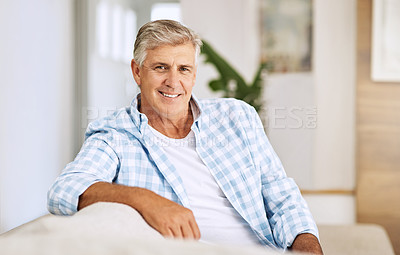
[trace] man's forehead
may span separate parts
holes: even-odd
[[[189,49],[195,51],[195,47],[192,43],[188,42],[181,44],[163,44],[153,47],[148,48],[147,51],[155,51],[172,50],[180,50],[183,48]]]
[[[190,44],[182,44],[178,45],[165,45],[159,46],[153,49],[149,49],[147,52],[146,62],[150,61],[151,62],[161,62],[171,60],[179,60],[187,62],[194,62],[195,60],[195,51],[194,47]]]
[[[185,45],[192,45],[194,49],[195,47],[195,45],[189,41],[182,41],[184,42],[174,43],[170,43],[166,42],[154,44],[149,44],[147,48],[149,50],[153,50],[157,48],[164,47],[177,47]]]

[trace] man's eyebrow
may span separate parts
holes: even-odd
[[[153,68],[157,66],[164,66],[169,67],[170,65],[166,63],[162,62],[157,62],[150,64],[149,67]],[[188,68],[193,69],[193,65],[189,64],[182,64],[177,67],[179,68]]]
[[[180,68],[185,67],[189,68],[193,68],[193,65],[187,64],[186,64],[179,65]]]
[[[162,65],[160,66],[170,66],[168,64],[161,62],[155,62],[157,63],[152,63],[151,66],[153,67]]]

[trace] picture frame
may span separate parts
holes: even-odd
[[[269,66],[269,72],[274,73],[312,72],[313,48],[313,0],[260,0],[261,20],[261,61]]]
[[[373,0],[372,26],[371,51],[371,79],[376,82],[400,82],[400,34],[397,32],[400,31],[400,6],[400,1],[386,0]]]

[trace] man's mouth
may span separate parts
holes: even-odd
[[[159,91],[160,93],[161,94],[166,97],[171,98],[175,98],[179,96],[181,94],[169,94]]]

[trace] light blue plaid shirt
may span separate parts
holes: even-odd
[[[261,122],[254,108],[241,101],[234,99],[216,99],[198,100],[192,97],[200,111],[191,128],[195,135],[197,153],[208,168],[231,204],[250,226],[262,242],[271,247],[279,247],[285,249],[291,245],[297,235],[301,233],[311,233],[318,237],[318,231],[310,212],[294,181],[287,177],[280,161],[267,139]],[[130,106],[119,110],[110,116],[90,123],[86,132],[86,141],[74,161],[67,165],[48,192],[48,210],[54,214],[70,215],[76,212],[79,197],[88,187],[97,182],[110,182],[149,189],[164,197],[176,202],[190,209],[189,200],[178,172],[168,159],[163,150],[155,143],[153,132],[149,129],[147,116],[137,110],[138,99],[135,99]]]

